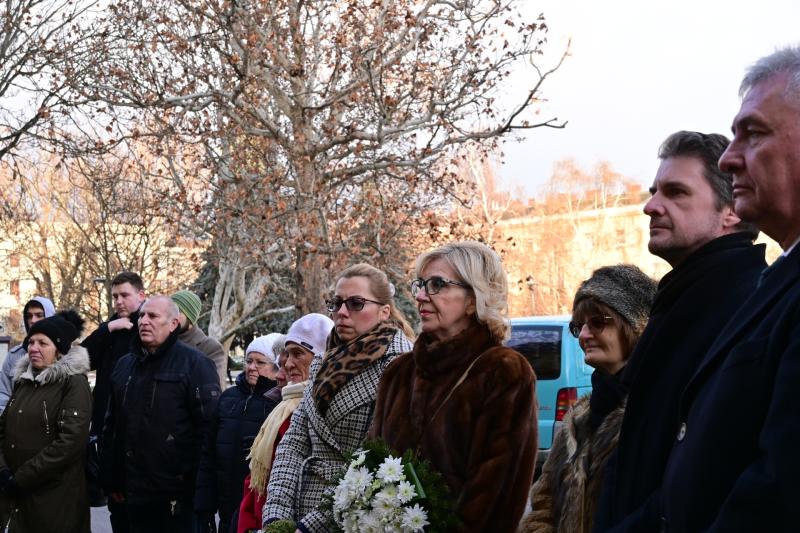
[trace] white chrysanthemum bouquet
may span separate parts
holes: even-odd
[[[433,472],[428,464],[417,459],[408,451],[403,457],[394,457],[383,443],[367,443],[364,448],[354,454],[346,471],[334,488],[330,505],[336,528],[344,532],[371,533],[395,532],[400,533],[446,531],[456,523],[448,497],[447,489],[439,475]]]

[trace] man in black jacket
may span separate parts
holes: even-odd
[[[98,328],[81,343],[89,353],[91,369],[96,371],[95,385],[93,391],[93,405],[90,429],[90,435],[99,437],[102,430],[110,393],[112,371],[120,358],[130,352],[132,340],[135,336],[139,309],[145,299],[144,285],[141,277],[135,272],[122,271],[111,280],[112,298],[115,312],[109,320],[100,324]],[[124,506],[109,499],[108,506],[113,533],[127,533],[127,512]],[[100,488],[90,482],[90,491],[93,506],[101,505],[104,497]]]
[[[732,175],[720,170],[716,163],[730,142],[723,135],[681,131],[670,136],[659,149],[661,163],[650,191],[652,196],[643,210],[650,218],[650,252],[668,261],[673,268],[660,282],[648,323],[625,370],[622,381],[630,388],[617,451],[606,468],[601,499],[595,520],[594,531],[658,531],[660,526],[653,511],[658,508],[661,486],[668,457],[679,426],[678,401],[684,388],[723,326],[754,290],[760,273],[765,266],[763,245],[752,245],[758,231],[751,225],[742,222],[733,210]]]
[[[105,487],[114,501],[125,502],[128,512],[128,526],[131,533],[191,532],[193,521],[192,499],[201,446],[220,393],[219,380],[214,363],[198,351],[178,341],[179,311],[174,302],[165,296],[155,296],[146,301],[141,309],[138,324],[138,335],[134,340],[131,353],[120,359],[111,376],[111,395],[103,433],[101,457]]]
[[[110,392],[110,380],[113,369],[119,359],[131,351],[131,342],[135,335],[139,309],[145,299],[144,285],[140,276],[133,272],[121,272],[111,280],[112,296],[115,313],[108,321],[104,322],[81,343],[89,351],[91,369],[97,371],[93,396],[94,403],[91,424],[91,434],[99,435],[102,429]]]

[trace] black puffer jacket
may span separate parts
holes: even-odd
[[[101,441],[101,463],[103,482],[108,492],[122,492],[130,503],[139,504],[176,499],[189,500],[193,497],[195,480],[201,448],[220,394],[219,381],[214,363],[200,352],[181,343],[174,331],[153,355],[144,351],[137,334],[132,344],[133,352],[120,359],[111,376],[111,396]]]
[[[235,386],[228,389],[220,397],[202,455],[197,480],[194,504],[196,511],[212,513],[218,511],[223,522],[228,523],[232,514],[238,507],[242,498],[242,488],[244,480],[249,471],[246,458],[261,425],[277,404],[274,400],[265,397],[265,393],[275,387],[276,382],[261,376],[254,389],[247,384],[245,373],[241,373],[237,378]]]
[[[129,317],[134,326],[129,330],[117,330],[113,332],[109,331],[108,323],[121,317],[115,314],[108,321],[104,322],[80,344],[87,349],[89,354],[91,369],[96,371],[95,386],[93,392],[94,405],[91,421],[91,433],[99,435],[101,432],[111,390],[111,375],[114,368],[121,357],[131,352],[131,342],[137,335],[138,312],[134,312]]]

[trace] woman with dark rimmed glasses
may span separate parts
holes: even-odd
[[[267,500],[264,510],[265,525],[278,519],[290,519],[296,522],[300,531],[317,532],[328,531],[329,518],[320,508],[324,492],[341,469],[346,466],[346,456],[362,445],[372,420],[378,383],[385,368],[398,355],[411,349],[413,332],[393,303],[394,289],[383,272],[367,264],[356,264],[339,273],[332,297],[325,302],[334,323],[324,357],[315,359],[310,370],[310,383],[277,450],[267,491]]]
[[[541,475],[531,490],[532,512],[523,518],[519,532],[552,532],[587,533],[592,530],[595,507],[599,499],[603,473],[608,458],[616,447],[624,410],[624,400],[628,392],[618,378],[647,322],[657,284],[634,265],[618,265],[599,268],[579,288],[574,299],[570,333],[578,339],[587,364],[595,368],[592,378],[592,393],[580,399],[567,413],[555,437]]]
[[[411,449],[441,473],[450,490],[461,526],[458,531],[479,532],[510,532],[515,530],[524,509],[533,474],[537,449],[535,377],[529,364],[519,353],[502,345],[509,332],[507,319],[507,278],[499,256],[484,244],[468,241],[449,244],[421,255],[416,262],[416,278],[411,285],[421,322],[421,332],[411,353],[398,357],[381,377],[371,436],[381,438],[399,455]]]

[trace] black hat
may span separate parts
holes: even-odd
[[[80,335],[83,328],[84,320],[73,310],[59,311],[56,315],[38,321],[31,325],[23,344],[24,349],[27,350],[30,338],[33,334],[40,333],[48,337],[56,346],[58,353],[62,354],[66,354],[69,350],[72,344]]]

